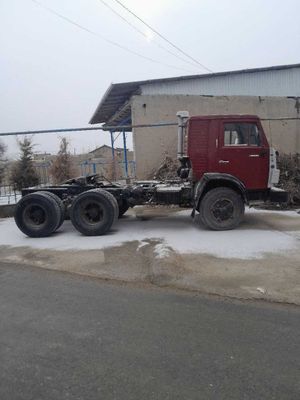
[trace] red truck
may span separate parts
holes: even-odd
[[[138,181],[131,184],[123,185],[102,180],[96,175],[72,179],[59,186],[51,186],[40,188],[30,188],[22,190],[22,197],[16,206],[15,217],[16,224],[22,232],[31,237],[49,236],[61,226],[67,212],[74,227],[85,236],[102,235],[110,229],[116,218],[120,217],[132,206],[150,204],[173,204],[192,209],[192,217],[199,213],[200,218],[196,218],[206,227],[215,230],[226,230],[236,228],[243,218],[245,206],[270,201],[278,203],[287,201],[288,193],[272,187],[279,182],[279,171],[276,164],[276,152],[269,145],[259,118],[252,115],[189,116],[187,111],[177,112],[178,122],[178,179],[163,181]]]

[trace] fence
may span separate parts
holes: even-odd
[[[7,205],[14,204],[19,200],[21,196],[20,192],[15,191],[13,187],[9,185],[3,185],[5,186],[0,186],[0,205]]]
[[[77,176],[81,175],[86,176],[92,174],[98,174],[106,177],[107,179],[118,180],[129,178],[135,178],[135,161],[128,161],[126,170],[124,161],[116,161],[113,163],[108,161],[96,162],[92,160],[87,161],[84,161],[77,165],[75,165]],[[13,186],[9,184],[8,174],[0,186],[0,205],[15,204],[21,197],[21,193],[15,190]],[[40,184],[38,185],[41,187],[51,184],[51,178],[49,172],[49,170],[51,163],[47,161],[43,162],[44,163],[35,164],[35,168],[39,177]]]
[[[81,175],[81,176],[85,176],[93,174],[98,174],[112,180],[116,180],[130,178],[135,178],[136,173],[135,162],[133,161],[127,161],[127,169],[124,161],[96,161],[92,159],[90,160],[85,160],[78,163],[73,163],[73,166],[72,166],[74,177]],[[51,162],[47,161],[41,163],[35,164],[35,168],[38,174],[41,185],[46,185],[51,183],[51,177],[49,173]]]
[[[51,180],[50,176],[49,171],[51,164],[50,162],[46,161],[47,162],[40,163],[35,165],[35,169],[37,172],[39,179],[40,185],[45,185],[50,184]]]
[[[0,205],[8,205],[15,204],[21,197],[21,193],[15,189],[13,185],[11,185],[10,180],[10,165],[7,163],[3,179],[0,186]],[[39,178],[39,182],[40,182],[39,186],[44,186],[50,183],[49,172],[50,163],[44,163],[35,167]]]
[[[107,177],[108,179],[115,180],[131,178],[135,178],[136,174],[135,161],[127,161],[127,171],[126,168],[126,163],[123,161],[114,161],[116,162],[87,160],[80,163],[80,172],[82,176],[86,176],[92,174],[98,174]]]

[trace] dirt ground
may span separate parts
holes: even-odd
[[[185,252],[178,244],[180,251],[172,246],[163,237],[142,237],[137,241],[132,233],[140,226],[147,232],[147,226],[163,230],[167,223],[172,232],[172,220],[177,230],[171,234],[179,236],[181,241],[190,240],[188,234],[198,235],[197,229],[187,215],[184,219],[178,219],[178,209],[155,208],[151,209],[140,208],[130,212],[128,216],[119,221],[113,233],[115,244],[100,248],[78,249],[74,241],[74,248],[56,249],[53,241],[53,248],[43,248],[43,243],[36,247],[22,237],[16,245],[0,237],[1,261],[32,265],[43,268],[71,272],[100,278],[143,283],[198,291],[206,293],[245,299],[263,299],[271,301],[300,304],[300,215],[290,212],[246,212],[245,220],[238,230],[234,232],[222,233],[199,230],[199,241],[209,237],[207,245],[208,252]],[[278,245],[285,244],[277,250],[275,242],[273,251],[269,243],[266,251],[256,254],[254,250],[259,245],[263,251],[264,236],[267,243],[271,234],[279,235],[280,240]],[[213,253],[214,246],[222,245],[224,239],[233,238],[228,246],[232,246],[232,252],[223,256],[216,251],[217,257]],[[238,246],[244,246],[246,242],[238,242],[239,237],[250,238],[253,252],[244,253]],[[69,221],[64,224],[62,234],[58,238],[62,243],[72,229]],[[118,238],[126,226],[131,226],[127,240],[118,242]],[[0,221],[0,230],[4,231],[7,222]],[[14,230],[14,235],[22,235],[16,230]],[[178,228],[182,223],[182,232]]]

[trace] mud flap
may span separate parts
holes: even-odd
[[[271,188],[270,192],[269,193],[269,201],[275,203],[287,203],[288,201],[289,194],[285,191],[277,188]]]

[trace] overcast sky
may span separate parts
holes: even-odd
[[[41,4],[50,8],[90,30],[135,52],[158,61],[152,62],[129,53],[88,32],[81,30],[47,11],[31,0],[0,0],[0,103],[0,132],[9,131],[87,126],[90,118],[110,83],[204,73],[204,69],[193,66],[171,55],[153,43],[157,42],[172,51],[176,51],[162,41],[113,0],[103,0],[139,29],[146,33],[147,39],[139,34],[110,10],[99,0],[38,0]],[[300,0],[120,0],[128,7],[189,54],[214,72],[295,63],[300,63]],[[90,150],[104,143],[109,144],[108,133],[85,133],[68,134],[72,149],[78,153]],[[55,134],[34,136],[37,151],[57,152],[59,139]],[[15,138],[3,137],[10,156],[17,153]]]

